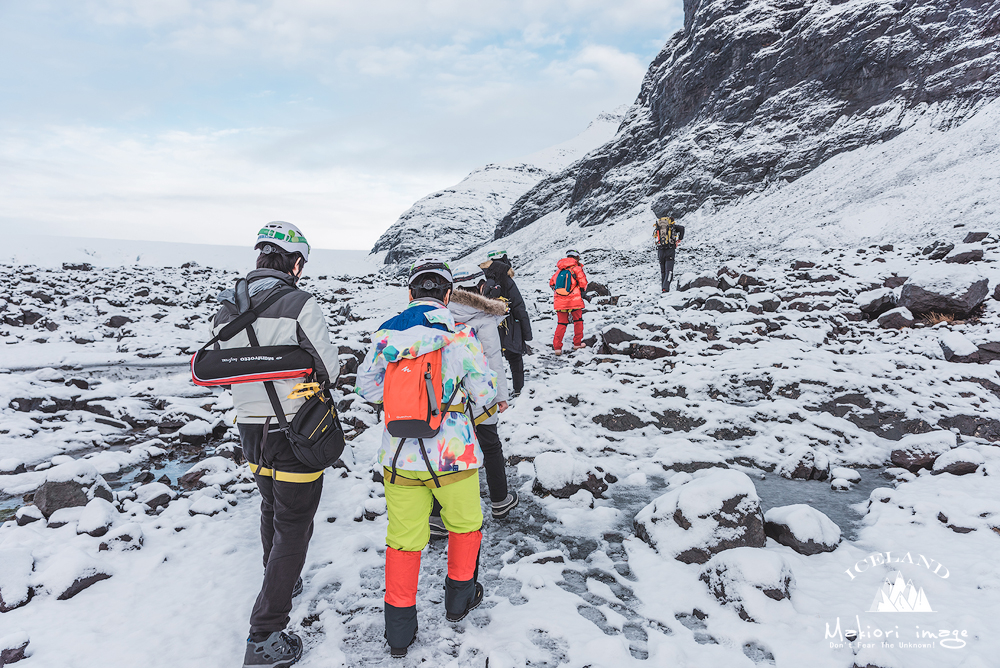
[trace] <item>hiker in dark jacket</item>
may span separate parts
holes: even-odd
[[[275,413],[263,383],[251,382],[231,386],[242,450],[261,494],[261,539],[263,547],[264,579],[250,618],[250,628],[243,668],[286,666],[296,662],[302,654],[302,641],[296,634],[285,632],[293,597],[302,590],[301,574],[313,528],[313,518],[320,502],[324,472],[314,470],[297,460],[287,439],[275,422]],[[331,343],[325,318],[314,295],[295,288],[309,256],[309,245],[296,226],[277,220],[261,228],[255,248],[260,251],[255,270],[247,274],[247,291],[243,295],[230,288],[219,295],[220,308],[211,326],[214,335],[246,309],[258,307],[278,293],[285,293],[261,312],[252,326],[260,346],[299,346],[311,354],[316,380],[324,387],[332,386],[339,374],[338,348]],[[305,400],[286,398],[300,379],[272,381],[286,419],[290,422]],[[251,344],[245,331],[219,344],[221,348],[241,348]]]
[[[684,237],[684,226],[677,224],[673,218],[669,216],[658,217],[655,224],[653,235],[656,247],[661,274],[661,293],[669,292],[671,282],[673,278],[676,249]]]
[[[527,342],[532,340],[532,333],[528,313],[523,299],[514,279],[515,274],[506,250],[494,250],[489,253],[487,261],[480,265],[488,281],[484,296],[493,299],[502,298],[508,302],[509,314],[499,328],[504,355],[510,367],[513,381],[513,396],[518,397],[524,385],[524,371],[523,356],[527,351]]]

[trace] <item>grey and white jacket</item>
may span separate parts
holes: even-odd
[[[327,323],[316,298],[308,292],[297,289],[278,300],[259,315],[253,327],[261,346],[284,345],[297,345],[309,352],[312,357],[317,381],[332,386],[339,374],[339,361],[338,348],[331,343]],[[231,386],[238,423],[262,423],[274,414],[263,383],[246,383]],[[295,286],[293,276],[272,269],[256,269],[247,275],[251,307],[260,304],[276,291]],[[220,308],[212,324],[213,335],[238,315],[234,290],[228,289],[219,294]],[[273,381],[287,419],[291,419],[303,403],[303,399],[290,400],[286,398],[300,380]],[[242,331],[231,339],[215,345],[225,349],[250,346],[246,332]]]
[[[507,315],[507,305],[499,300],[490,299],[479,294],[462,290],[453,290],[448,306],[456,322],[465,324],[474,329],[476,336],[482,344],[490,369],[498,375],[495,403],[509,400],[509,393],[498,326]],[[498,420],[498,413],[483,422],[488,425],[496,424]]]

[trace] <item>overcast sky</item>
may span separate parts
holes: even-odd
[[[252,2],[241,0],[0,0],[0,228],[17,233],[7,239],[31,239],[26,233],[236,244],[250,243],[260,223],[275,219],[295,221],[318,248],[367,248],[417,198],[454,184],[478,166],[524,155],[574,136],[598,113],[634,100],[647,65],[682,22],[681,0],[367,0],[292,0]]]

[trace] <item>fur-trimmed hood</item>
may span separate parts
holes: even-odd
[[[473,292],[458,289],[452,291],[451,300],[454,304],[472,308],[493,316],[505,316],[508,311],[507,304],[500,300],[494,300]]]

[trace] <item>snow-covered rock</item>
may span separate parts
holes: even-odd
[[[899,304],[914,313],[920,314],[933,312],[955,314],[967,314],[977,307],[988,295],[988,279],[984,277],[974,268],[935,265],[922,267],[911,274],[907,282],[902,286]]]
[[[925,434],[916,434],[905,436],[900,442],[899,447],[891,452],[890,459],[893,465],[903,468],[915,473],[923,468],[928,469],[932,468],[934,462],[941,454],[950,450],[956,446],[957,438],[955,434],[949,431],[935,431]]]
[[[209,485],[215,485],[224,486],[236,480],[237,465],[230,459],[219,456],[215,456],[203,460],[196,464],[178,479],[178,484],[185,489],[195,489]]]
[[[171,488],[164,484],[159,482],[153,482],[141,486],[135,490],[136,498],[137,502],[145,504],[152,509],[162,506],[166,506],[170,501],[176,498],[176,494]]]
[[[125,551],[136,550],[141,549],[144,539],[144,534],[141,526],[137,523],[129,523],[114,528],[104,536],[104,539],[100,545],[99,549],[103,551],[115,549]]]
[[[977,362],[979,358],[979,347],[971,341],[960,332],[956,331],[944,331],[939,337],[939,342],[946,361],[959,362]]]
[[[841,539],[841,529],[822,512],[806,504],[795,504],[793,505],[770,508],[764,515],[764,526],[766,535],[802,554],[809,555],[835,550]]]
[[[829,460],[826,455],[808,446],[803,446],[790,453],[778,467],[777,472],[783,477],[791,479],[818,480],[822,481],[827,479],[829,475]]]
[[[789,565],[781,555],[773,551],[756,549],[748,547],[738,547],[716,555],[704,566],[699,579],[706,583],[710,591],[720,602],[734,610],[744,621],[760,623],[770,621],[783,613],[774,611],[775,602],[789,601],[795,585],[795,579]]]
[[[532,491],[539,495],[550,495],[560,498],[569,498],[582,489],[589,491],[594,497],[600,497],[608,488],[607,484],[588,463],[566,453],[558,452],[540,453],[534,460],[535,478]]]
[[[915,324],[915,319],[911,311],[905,307],[898,307],[884,313],[877,317],[877,322],[879,326],[885,329],[901,329],[907,327],[911,327]]]
[[[94,559],[75,547],[65,547],[50,558],[41,572],[37,572],[32,580],[33,585],[60,600],[65,600],[73,597],[98,582],[110,578],[112,574],[107,565]]]
[[[32,596],[32,591],[29,585],[34,564],[34,560],[29,550],[21,548],[6,548],[0,550],[0,595],[0,612],[7,612],[26,604]]]
[[[201,496],[193,501],[188,510],[190,515],[201,515],[212,516],[227,510],[228,506],[224,499],[207,496]]]
[[[856,483],[861,481],[861,474],[857,471],[853,469],[844,467],[833,467],[830,472],[831,477],[835,479],[843,479],[849,482]]]
[[[971,262],[977,262],[982,260],[984,256],[984,252],[980,244],[965,244],[963,243],[956,246],[944,259],[945,263],[963,264]]]
[[[29,634],[23,631],[10,633],[0,637],[0,666],[11,665],[20,661],[31,655],[27,650],[30,643]]]
[[[855,300],[855,305],[870,318],[874,318],[895,307],[897,301],[895,291],[889,288],[879,288],[877,289],[863,292],[858,294]]]
[[[664,555],[668,555],[685,563],[706,563],[713,554],[736,547],[761,547],[766,543],[759,500],[753,482],[746,474],[733,470],[708,469],[694,473],[689,480],[656,499],[637,514],[634,521],[636,535]]]
[[[970,447],[958,447],[941,455],[934,461],[932,469],[934,475],[948,473],[955,475],[964,475],[975,473],[981,465],[985,464],[985,458],[979,451]]]
[[[103,498],[95,498],[86,505],[78,520],[76,529],[78,534],[86,534],[96,537],[104,536],[113,524],[118,513],[113,505]]]
[[[21,506],[15,513],[15,518],[18,526],[24,526],[33,522],[44,520],[45,518],[41,511],[35,505]]]
[[[48,519],[47,528],[57,529],[78,522],[83,513],[85,506],[76,506],[59,509],[52,513]]]

